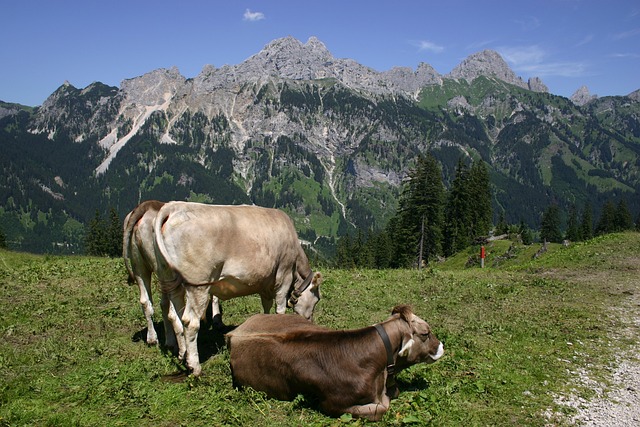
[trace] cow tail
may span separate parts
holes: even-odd
[[[130,247],[133,230],[136,224],[144,214],[146,211],[136,208],[127,215],[124,221],[123,230],[123,257],[128,276],[127,280],[129,284],[133,284],[135,280],[130,260]]]
[[[169,255],[165,243],[162,228],[169,217],[171,209],[163,207],[158,212],[154,220],[153,226],[154,228],[154,246],[156,254],[156,259],[158,266],[158,270],[162,271],[172,267],[169,259]]]

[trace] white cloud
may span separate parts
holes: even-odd
[[[528,16],[530,17],[525,17],[522,19],[513,21],[520,26],[523,31],[530,31],[535,29],[539,27],[540,26],[540,22],[538,18],[533,16]]]
[[[412,44],[417,47],[419,51],[429,51],[435,53],[439,53],[443,51],[444,47],[441,46],[429,41],[424,40],[420,40],[418,41],[413,41]]]
[[[618,33],[613,35],[613,39],[616,40],[621,40],[629,38],[637,35],[640,34],[640,28],[636,28],[636,29]]]
[[[609,57],[616,58],[640,58],[640,54],[632,53],[612,53],[614,54],[610,54]]]
[[[261,12],[253,12],[249,9],[246,9],[246,10],[243,16],[243,20],[253,22],[265,19],[265,15]]]
[[[587,44],[591,42],[594,38],[594,36],[592,35],[588,35],[585,37],[575,45],[575,47],[579,47]]]
[[[534,46],[514,47],[504,47],[499,49],[500,53],[507,62],[513,67],[515,71],[538,77],[558,76],[567,77],[578,77],[584,75],[587,68],[586,64],[579,62],[552,62],[546,61],[547,54],[543,49],[535,45]]]
[[[506,61],[517,67],[527,64],[541,63],[546,55],[546,54],[539,46],[533,45],[535,46],[515,47],[505,47],[499,48],[499,51]]]

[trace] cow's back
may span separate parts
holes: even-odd
[[[295,350],[305,337],[330,331],[326,328],[316,325],[300,316],[292,314],[259,314],[251,317],[231,332],[226,335],[227,343],[230,353],[230,362],[234,384],[238,386],[249,386],[257,390],[266,392],[269,396],[283,400],[291,400],[305,388],[297,382],[304,367],[306,358],[303,354],[298,354]],[[263,375],[266,371],[270,375]]]
[[[210,283],[230,277],[246,283],[259,284],[266,279],[272,279],[279,267],[284,265],[293,270],[298,262],[303,262],[308,270],[308,261],[302,250],[293,225],[288,216],[279,210],[246,205],[234,206],[179,202],[166,203],[157,215],[156,226],[156,243],[161,254],[168,267],[179,273],[187,283],[196,285]]]

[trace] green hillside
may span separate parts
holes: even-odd
[[[572,393],[589,400],[595,391],[579,382],[572,372],[586,370],[591,378],[605,386],[615,357],[635,342],[621,333],[631,322],[625,315],[639,314],[632,297],[638,294],[640,233],[611,234],[567,247],[551,245],[546,253],[533,259],[540,246],[516,246],[513,257],[497,263],[512,243],[501,240],[487,247],[486,269],[462,266],[474,252],[460,255],[432,268],[421,270],[327,270],[314,321],[331,328],[357,328],[384,320],[394,305],[407,302],[428,322],[445,346],[445,356],[435,364],[415,366],[399,374],[400,393],[379,425],[422,425],[445,426],[476,425],[567,425],[572,410],[554,403],[554,396]],[[228,356],[221,333],[204,326],[199,343],[204,375],[198,379],[182,376],[183,369],[171,355],[142,341],[146,333],[136,287],[128,286],[122,260],[73,256],[43,256],[0,250],[0,338],[0,425],[15,426],[40,425],[136,425],[140,426],[177,425],[207,426],[212,425],[360,425],[369,424],[346,416],[334,420],[319,413],[313,401],[300,397],[293,402],[278,402],[252,390],[239,391],[232,388]],[[225,322],[233,327],[261,309],[258,296],[234,299],[224,303]],[[156,305],[156,326],[161,330],[160,308]]]

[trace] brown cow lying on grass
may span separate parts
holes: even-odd
[[[439,359],[444,353],[443,345],[433,334],[427,322],[415,315],[407,305],[394,307],[391,317],[377,325],[355,330],[332,330],[314,324],[297,315],[254,315],[227,336],[234,387],[249,386],[265,393],[270,397],[282,400],[292,400],[299,394],[318,399],[321,409],[330,416],[338,416],[343,413],[348,413],[371,420],[379,420],[389,408],[390,398],[397,397],[398,392],[394,379],[394,365],[396,372],[418,363],[431,363]]]

